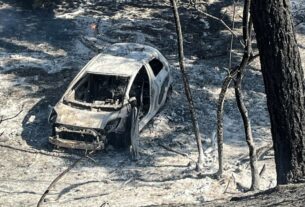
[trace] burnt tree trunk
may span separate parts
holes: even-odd
[[[295,182],[301,182],[305,180],[305,125],[304,80],[304,73],[301,65],[301,61],[297,44],[294,32],[293,23],[290,10],[290,4],[288,0],[252,0],[251,10],[258,46],[267,99],[268,108],[270,115],[272,136],[274,145],[277,177],[278,184],[283,184]]]
[[[197,171],[201,170],[203,163],[203,151],[200,134],[199,126],[195,110],[195,108],[192,96],[187,74],[185,70],[184,58],[183,39],[182,31],[179,14],[178,9],[176,4],[176,0],[170,0],[172,6],[175,22],[178,44],[178,48],[179,64],[183,82],[184,83],[184,87],[185,93],[187,98],[192,121],[193,129],[195,135],[197,146],[198,152]]]

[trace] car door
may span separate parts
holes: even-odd
[[[156,96],[154,99],[154,105],[156,110],[158,110],[160,106],[164,103],[164,99],[166,98],[166,87],[168,86],[169,82],[169,74],[167,68],[168,67],[166,63],[162,62],[161,60],[157,58],[153,58],[149,63],[148,65],[149,65],[154,76],[154,78],[157,90],[156,92]]]

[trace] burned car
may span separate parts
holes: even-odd
[[[112,45],[100,54],[94,57],[78,74],[70,84],[62,97],[52,110],[49,117],[49,121],[52,126],[52,135],[48,138],[51,143],[60,147],[91,150],[94,149],[103,149],[107,143],[120,147],[125,147],[130,145],[132,120],[131,117],[131,108],[136,107],[138,112],[138,129],[141,130],[156,114],[164,104],[171,86],[170,68],[168,63],[159,51],[151,47],[134,43],[118,43]]]

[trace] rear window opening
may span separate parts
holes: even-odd
[[[161,70],[162,70],[163,66],[162,62],[155,58],[149,62],[149,64],[150,66],[153,71],[153,72],[156,77]]]
[[[68,94],[68,99],[71,100],[71,99],[80,102],[97,105],[120,105],[122,104],[126,88],[128,84],[128,78],[124,77],[109,75],[86,74],[73,88],[70,94]]]

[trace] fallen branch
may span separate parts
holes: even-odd
[[[263,156],[265,156],[268,151],[274,148],[273,147],[273,146],[270,142],[269,144],[262,146],[258,148],[257,147],[256,153],[257,151],[257,159],[260,160],[261,160]],[[244,155],[240,157],[239,159],[240,161],[238,162],[243,163],[249,160],[249,155]]]
[[[87,195],[79,197],[74,197],[73,200],[77,200],[86,199],[94,197],[98,197],[101,198],[102,196],[106,196],[114,193],[120,190],[126,185],[135,180],[134,177],[132,177],[128,179],[120,185],[115,189],[109,192],[103,193],[97,193],[90,195],[87,194]],[[105,201],[104,203],[100,206],[105,206]],[[108,203],[107,201],[106,203]]]
[[[0,119],[0,124],[5,121],[7,121],[15,118],[19,115],[20,115],[23,110],[24,105],[23,104],[19,112],[16,114],[10,117],[5,118],[4,119],[2,115]]]
[[[95,153],[96,151],[96,149],[94,149],[94,150],[84,156],[81,157],[73,162],[73,164],[71,165],[65,170],[56,177],[50,184],[46,190],[41,197],[37,204],[37,207],[40,207],[42,202],[49,192],[60,179],[67,173],[76,166],[76,164],[83,160],[85,158],[86,158],[91,155]]]
[[[72,158],[73,156],[58,155],[56,154],[49,153],[33,150],[28,150],[14,147],[7,145],[0,144],[0,147],[9,149],[18,151],[26,153],[35,154],[39,154],[47,156],[55,157],[64,158]]]
[[[271,144],[268,145],[263,148],[257,150],[257,158],[258,160],[262,160],[263,158],[269,151],[273,149],[273,145]]]
[[[100,207],[105,207],[110,206],[109,203],[110,202],[103,202]]]
[[[168,150],[169,151],[180,155],[191,159],[188,154],[181,152],[178,151],[168,147],[160,143],[158,143],[158,145],[166,150]]]
[[[266,165],[264,164],[259,174],[259,175],[261,178],[266,169]]]
[[[224,195],[226,193],[229,186],[231,182],[233,175],[232,175],[229,180],[227,185],[223,193]]]
[[[301,24],[304,23],[304,20],[302,20],[300,21],[296,23],[295,23],[294,27],[296,28],[297,27]]]
[[[97,43],[98,40],[95,38],[90,38],[83,36],[81,36],[80,39],[79,39],[82,44],[89,49],[96,53],[100,53],[103,49],[103,47],[98,44]]]

